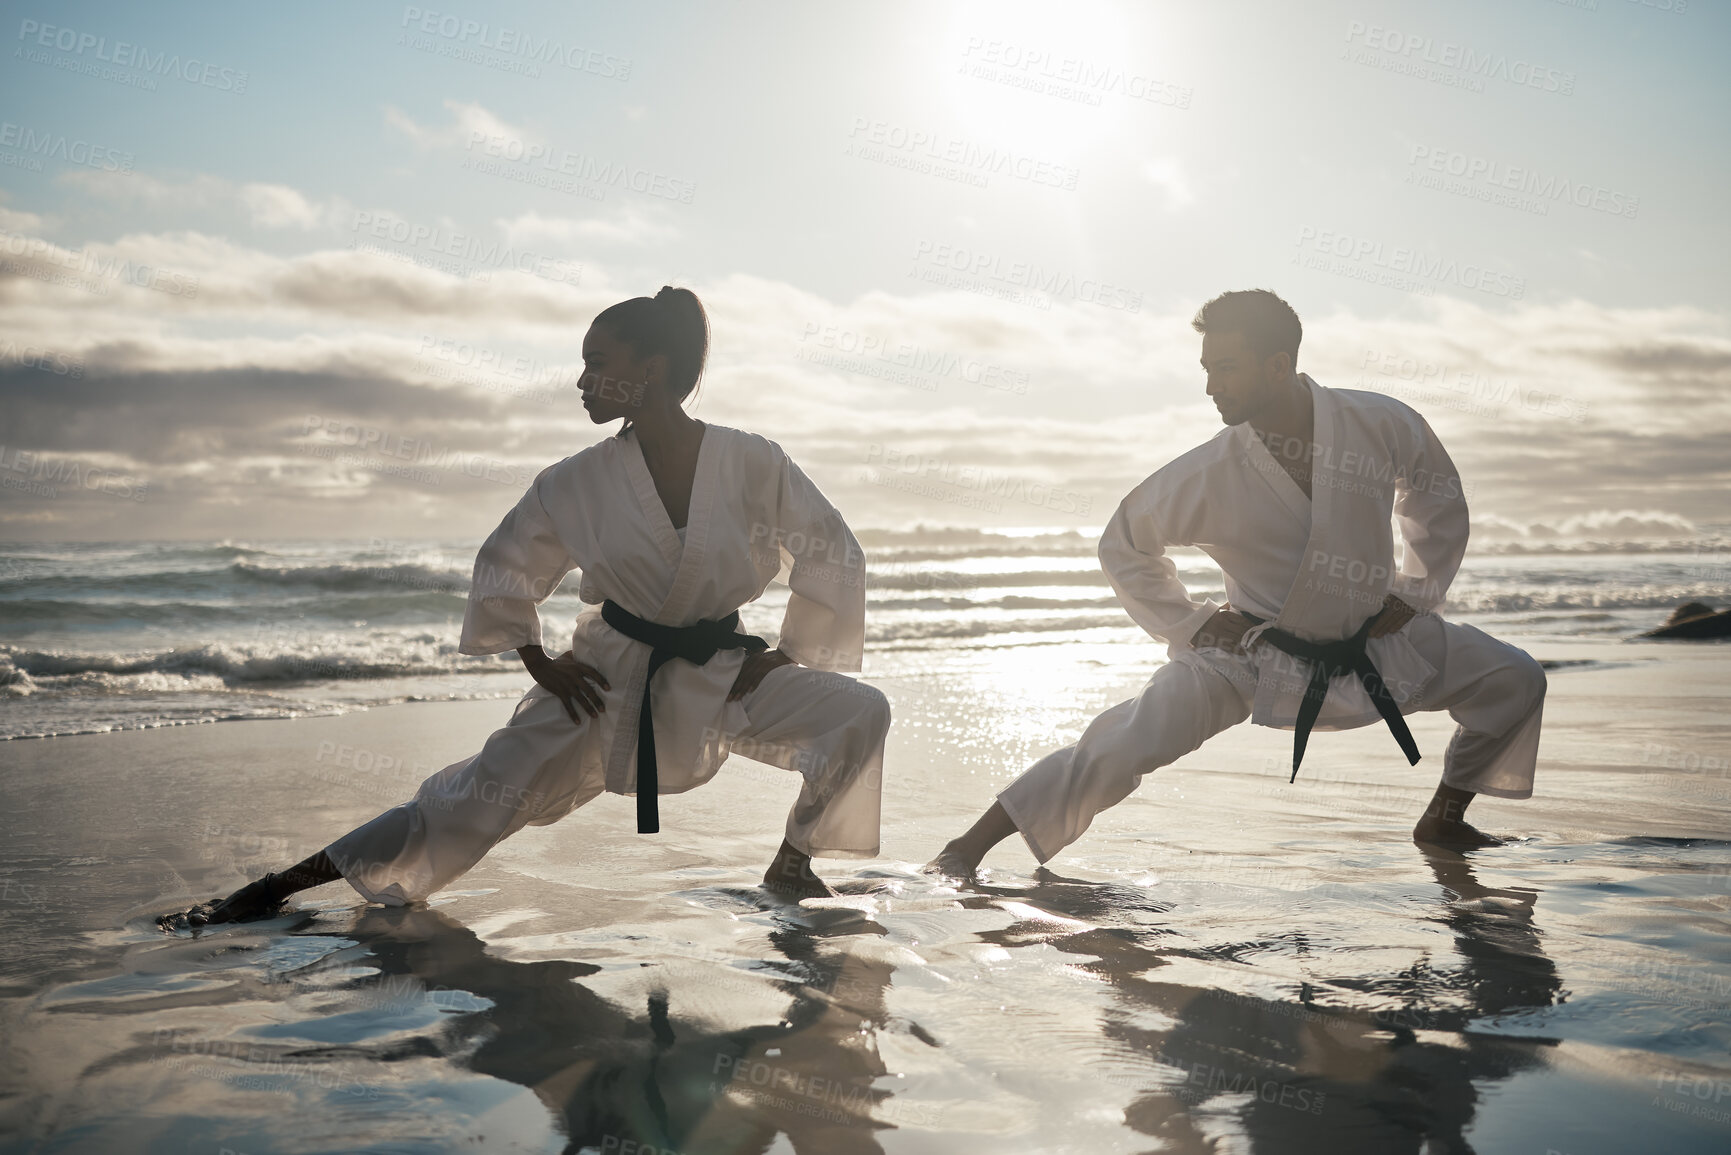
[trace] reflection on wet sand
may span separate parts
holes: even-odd
[[[1126,1125],[1177,1151],[1213,1151],[1222,1134],[1247,1135],[1255,1152],[1332,1153],[1344,1151],[1407,1152],[1471,1151],[1463,1134],[1473,1119],[1480,1086],[1544,1064],[1551,1039],[1483,1034],[1467,1029],[1478,1019],[1552,1005],[1562,987],[1555,966],[1545,955],[1532,917],[1538,891],[1492,889],[1479,884],[1468,861],[1457,853],[1428,852],[1424,858],[1445,894],[1436,918],[1453,930],[1457,958],[1449,964],[1417,963],[1399,974],[1306,981],[1290,1002],[1158,980],[1159,969],[1191,948],[1166,948],[1122,927],[1125,912],[1141,907],[1156,915],[1163,907],[1135,888],[1080,883],[1043,872],[1038,885],[1016,892],[1018,900],[1072,919],[1120,924],[1044,939],[1058,950],[1091,958],[1079,965],[1113,986],[1118,1003],[1106,1013],[1101,1032],[1147,1062],[1106,1077],[1131,1086],[1137,1094],[1125,1111]],[[1288,946],[1315,962],[1328,958],[1338,946],[1295,928]],[[1009,947],[1023,941],[1024,928],[1012,927],[991,939]],[[1207,952],[1215,959],[1231,960],[1235,951],[1230,945]]]
[[[854,915],[828,929],[786,925],[769,936],[782,956],[776,973],[741,977],[782,989],[790,998],[779,1022],[722,1031],[683,1015],[677,990],[651,989],[640,1010],[603,998],[583,982],[603,968],[570,960],[519,962],[494,957],[474,932],[436,909],[374,909],[363,912],[347,935],[371,950],[385,985],[414,981],[429,990],[465,990],[494,1004],[487,1013],[468,1016],[454,1029],[480,1043],[462,1060],[470,1069],[529,1087],[562,1122],[572,1150],[701,1153],[763,1151],[781,1134],[800,1152],[874,1153],[890,1093],[873,1085],[885,1072],[873,1035],[888,1019],[884,995],[893,968],[851,949],[849,939],[882,934],[882,928]]]

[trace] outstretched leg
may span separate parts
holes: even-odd
[[[293,893],[339,879],[342,875],[323,850],[280,873],[270,873],[243,886],[225,898],[158,918],[158,926],[168,930],[251,920],[273,915]]]
[[[964,834],[950,841],[926,867],[926,872],[964,880],[973,880],[985,854],[1016,831],[1017,827],[1000,802],[995,801]]]
[[[492,847],[526,824],[552,823],[602,790],[601,776],[586,772],[583,744],[595,742],[593,725],[573,726],[563,704],[537,684],[518,703],[508,724],[491,735],[479,753],[427,777],[412,800],[387,810],[331,843],[322,851],[280,873],[268,874],[226,897],[157,920],[165,930],[254,919],[276,912],[289,894],[344,877],[364,899],[397,906],[421,900],[466,872]]]
[[[1038,861],[1044,863],[1084,834],[1097,814],[1125,799],[1148,773],[1198,748],[1210,737],[1248,718],[1251,708],[1233,679],[1210,659],[1187,656],[1171,661],[1155,672],[1138,697],[1119,703],[1092,720],[1077,743],[1045,756],[1012,782],[966,833],[949,843],[926,869],[952,877],[971,880],[984,854],[1013,832],[1019,832]]]

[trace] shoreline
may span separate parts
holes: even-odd
[[[799,786],[796,774],[733,758],[705,788],[662,797],[663,833],[636,835],[633,799],[607,793],[555,824],[523,829],[423,907],[369,907],[342,881],[301,893],[279,918],[170,937],[150,918],[287,866],[412,793],[420,778],[470,754],[511,715],[508,701],[418,702],[247,726],[185,725],[0,745],[0,1025],[15,1061],[0,1073],[0,1128],[54,1150],[285,1150],[281,1128],[313,1118],[340,1149],[448,1149],[464,1135],[546,1152],[627,1144],[702,1151],[708,1125],[823,1149],[842,1132],[897,1155],[934,1149],[1117,1150],[1202,1126],[1277,1144],[1296,1124],[1366,1134],[1379,1148],[1413,1147],[1413,1135],[1464,1136],[1480,1149],[1521,1149],[1723,1151],[1724,1121],[1688,1112],[1701,1086],[1730,1085],[1731,980],[1721,949],[1731,881],[1731,649],[1584,643],[1536,647],[1538,658],[1595,661],[1552,671],[1535,797],[1475,803],[1474,823],[1517,841],[1464,856],[1427,853],[1408,834],[1436,779],[1451,726],[1445,714],[1407,715],[1426,759],[1407,767],[1381,725],[1314,735],[1305,773],[1288,785],[1291,733],[1240,725],[1157,773],[1041,870],[1017,838],[990,854],[981,885],[955,889],[918,869],[1034,757],[1070,740],[1099,708],[1136,691],[1153,665],[1081,643],[1035,653],[972,652],[873,664],[871,678],[894,702],[880,859],[817,862],[842,898],[790,905],[758,886]],[[834,1088],[838,1100],[819,1118],[799,1089]],[[670,1116],[663,1130],[645,1096],[653,1085]]]

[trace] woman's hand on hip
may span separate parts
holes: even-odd
[[[574,724],[581,725],[583,720],[576,711],[579,704],[591,719],[606,709],[601,693],[611,689],[604,675],[593,667],[577,660],[569,652],[557,658],[548,658],[540,646],[529,646],[518,649],[518,653],[534,680],[562,703]]]

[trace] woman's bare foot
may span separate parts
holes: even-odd
[[[239,889],[227,897],[159,918],[157,926],[166,931],[193,929],[207,925],[253,920],[272,916],[280,910],[288,897],[296,892],[341,878],[341,873],[325,851],[320,851],[280,873],[269,873]]]
[[[225,898],[197,905],[187,910],[159,917],[156,924],[165,931],[199,928],[208,925],[254,920],[271,916],[280,910],[286,897],[276,883],[277,875],[267,873],[264,877],[247,884]]]
[[[766,889],[798,898],[836,897],[837,893],[812,871],[810,857],[793,847],[785,839],[765,873],[762,884]]]

